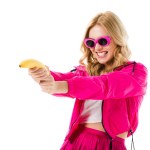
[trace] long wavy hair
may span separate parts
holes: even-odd
[[[89,24],[85,33],[83,40],[89,37],[89,33],[90,29],[96,25],[100,25],[101,27],[105,28],[108,33],[116,44],[116,48],[115,50],[113,59],[109,61],[107,66],[106,68],[104,64],[100,64],[97,60],[98,59],[94,58],[92,53],[90,49],[85,46],[83,41],[82,40],[81,49],[83,55],[79,61],[80,64],[86,66],[87,72],[91,75],[98,75],[110,72],[112,72],[115,67],[125,64],[129,59],[131,53],[128,47],[127,42],[128,36],[123,24],[119,18],[119,17],[114,14],[113,12],[107,11],[103,13],[101,13],[99,14],[94,17]]]

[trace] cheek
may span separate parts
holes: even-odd
[[[106,50],[111,51],[109,52],[114,53],[116,48],[116,45],[112,43],[106,47]]]
[[[94,48],[90,48],[90,50],[93,54],[95,50]]]
[[[110,51],[110,56],[111,58],[115,57],[115,48],[112,48]]]

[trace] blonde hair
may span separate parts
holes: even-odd
[[[108,33],[111,37],[116,45],[117,45],[116,48],[113,59],[109,62],[109,64],[107,68],[102,64],[101,64],[94,58],[92,53],[90,49],[86,47],[85,46],[83,42],[82,41],[81,50],[83,54],[83,55],[79,61],[81,65],[85,65],[87,70],[90,75],[98,75],[109,72],[113,71],[114,68],[121,65],[125,64],[129,59],[130,55],[130,51],[128,47],[127,42],[128,36],[123,24],[122,23],[120,19],[112,12],[108,11],[106,11],[106,12],[98,14],[93,18],[88,27],[85,34],[84,39],[89,37],[89,33],[90,29],[96,25],[100,25],[101,27],[105,28]]]

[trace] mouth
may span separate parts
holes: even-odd
[[[103,58],[107,55],[108,51],[103,51],[101,52],[96,52],[99,57],[102,58]]]

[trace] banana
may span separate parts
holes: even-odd
[[[19,65],[20,68],[29,68],[27,69],[37,67],[37,68],[41,68],[45,69],[45,70],[48,76],[49,74],[50,76],[50,72],[48,68],[41,62],[35,59],[26,59],[22,61],[21,61]]]
[[[19,65],[20,68],[32,68],[37,67],[38,68],[42,68],[46,69],[46,66],[42,63],[39,61],[35,59],[27,59],[22,61],[21,61]]]

